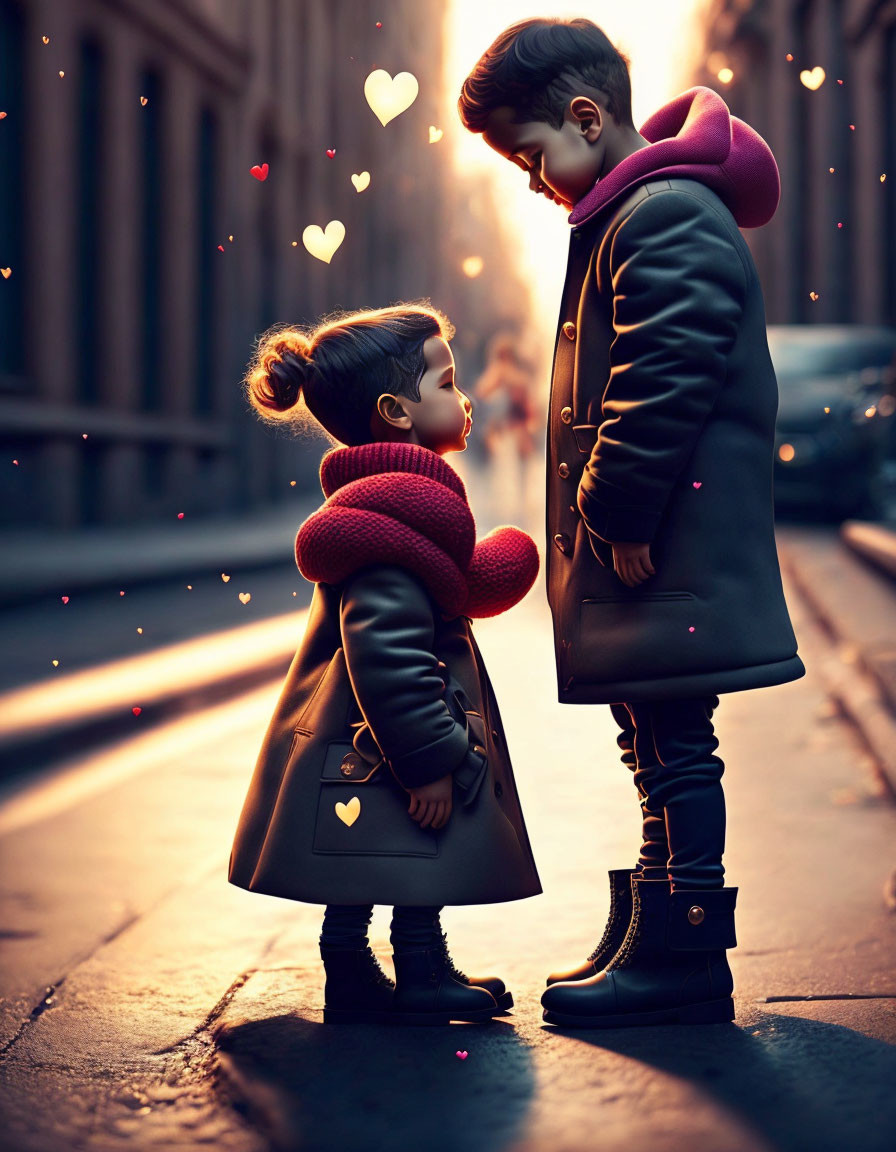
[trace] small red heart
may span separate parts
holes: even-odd
[[[693,486],[695,489],[699,489],[701,487],[702,483],[703,482],[693,482]]]
[[[138,706],[132,707],[132,712],[134,716],[140,716],[142,709]]]
[[[62,596],[61,598],[63,603],[66,604],[70,601],[68,596]]]
[[[184,518],[184,514],[185,513],[181,512],[177,514],[177,518],[179,519],[183,519]]]
[[[13,460],[14,465],[18,465],[19,463],[20,462],[16,459]]]
[[[327,148],[326,153],[329,158],[334,158],[336,153],[334,149],[328,149]]]
[[[269,167],[268,163],[265,163],[260,166],[256,165],[250,169],[250,173],[257,179],[261,181],[266,180],[269,171]]]
[[[5,111],[0,111],[0,119],[2,119],[6,118],[7,114]]]
[[[377,22],[376,25],[377,29],[378,29],[382,28],[382,24],[381,22]]]
[[[462,1060],[466,1059],[469,1053],[465,1050],[463,1051],[457,1051],[456,1056]]]
[[[217,247],[220,252],[224,252],[224,250],[223,246],[219,244]]]

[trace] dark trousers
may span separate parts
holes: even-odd
[[[405,952],[425,949],[438,942],[441,932],[440,917],[441,907],[419,906],[394,906],[390,937],[394,952]],[[374,905],[337,905],[331,904],[326,906],[320,939],[321,946],[351,949],[362,949],[368,944],[367,933]]]
[[[617,738],[624,764],[633,772],[643,814],[641,852],[637,867],[645,879],[670,879],[674,888],[708,889],[724,887],[725,804],[721,781],[725,763],[714,753],[719,744],[710,719],[719,702],[718,696],[700,698],[609,705],[621,730]]]

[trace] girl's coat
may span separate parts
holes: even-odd
[[[537,895],[541,889],[521,810],[497,702],[466,615],[457,613],[456,603],[506,607],[529,589],[537,571],[537,554],[527,537],[506,527],[477,545],[451,553],[454,541],[467,539],[472,522],[458,475],[435,454],[417,446],[378,445],[336,450],[321,469],[328,502],[300,530],[296,548],[301,569],[345,567],[338,582],[317,581],[305,633],[266,733],[236,831],[228,873],[229,882],[253,891],[315,903],[443,905],[497,902]],[[408,816],[409,789],[449,773],[454,775],[453,812],[443,830],[422,829]],[[394,493],[404,491],[410,504],[415,490],[430,496],[432,527],[428,535],[413,511],[404,516]],[[375,524],[383,561],[376,562],[363,526]],[[432,503],[432,483],[463,499]],[[390,557],[390,540],[404,547],[404,563]],[[444,612],[445,602],[454,598],[454,612]],[[427,565],[413,571],[421,554]]]

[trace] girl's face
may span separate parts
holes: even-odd
[[[455,366],[452,353],[446,341],[434,335],[425,341],[423,348],[426,367],[419,385],[420,398],[417,402],[406,396],[385,394],[378,399],[377,414],[390,427],[383,429],[390,438],[418,444],[442,455],[448,452],[465,450],[467,437],[472,427],[472,406],[470,400],[455,384]]]

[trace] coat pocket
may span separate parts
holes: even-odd
[[[411,856],[438,856],[439,847],[436,832],[422,829],[408,814],[408,795],[394,779],[384,761],[372,764],[359,755],[350,741],[339,741],[328,744],[319,782],[320,789],[312,847],[315,853],[342,855]]]

